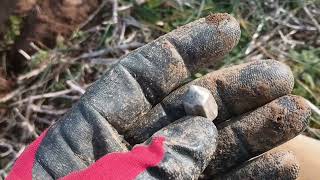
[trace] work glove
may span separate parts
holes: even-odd
[[[293,76],[288,66],[273,60],[255,61],[214,71],[192,82],[190,77],[200,69],[210,66],[214,67],[238,43],[240,36],[240,27],[236,20],[228,14],[213,14],[181,27],[134,51],[125,56],[110,70],[91,86],[76,105],[64,116],[40,136],[17,160],[8,179],[56,179],[60,178],[111,179],[233,179],[295,179],[298,175],[298,164],[291,152],[266,152],[269,150],[295,137],[306,128],[310,114],[310,110],[304,99],[290,94],[294,84]],[[192,84],[208,89],[214,97],[218,107],[218,117],[213,119],[188,115],[183,105],[184,96]],[[133,146],[144,141],[144,145],[138,145],[128,152]],[[214,124],[218,130],[217,138]]]

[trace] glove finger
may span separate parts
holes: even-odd
[[[154,107],[145,115],[136,121],[134,125],[125,136],[128,141],[133,144],[138,142],[142,142],[158,130],[176,120],[186,115],[186,113],[182,104],[184,95],[191,85],[196,85],[204,87],[210,90],[216,100],[218,107],[218,116],[214,121],[215,124],[226,120],[233,116],[236,116],[257,108],[277,98],[290,93],[293,89],[294,79],[291,70],[285,65],[277,61],[271,60],[266,60],[264,61],[255,61],[227,68],[212,72],[177,89],[168,96],[159,104]]]
[[[216,147],[217,130],[214,124],[208,119],[201,117],[188,116],[173,123],[154,134],[146,143],[147,145],[153,138],[164,138],[163,149],[164,147],[164,156],[160,162],[156,166],[149,168],[138,176],[137,179],[197,179],[208,164],[211,159]]]
[[[293,153],[286,151],[280,151],[278,152],[269,152],[261,156],[247,162],[233,170],[225,175],[220,176],[213,179],[222,180],[236,180],[251,179],[268,180],[272,179],[277,180],[294,180],[298,178],[299,174],[299,164],[296,158]]]
[[[113,127],[98,113],[91,107],[87,105],[79,104],[70,110],[63,119],[57,122],[48,129],[40,143],[37,149],[33,150],[35,153],[32,158],[34,163],[32,167],[31,172],[33,179],[58,179],[72,172],[87,168],[91,164],[106,154],[114,152],[124,152],[128,151],[127,147],[123,143],[123,139]],[[27,154],[26,156],[31,156]]]
[[[215,175],[223,173],[246,161],[271,149],[295,137],[305,129],[308,123],[308,119],[311,113],[310,109],[305,100],[301,97],[291,95],[287,95],[279,98],[251,112],[232,119],[218,126],[219,133],[217,149],[212,160],[204,173],[213,178]]]

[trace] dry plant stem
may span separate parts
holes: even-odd
[[[12,98],[14,97],[22,91],[23,87],[21,87],[5,95],[4,97],[0,98],[0,103],[4,103],[8,101]]]
[[[117,24],[118,22],[118,0],[112,0],[112,5],[113,3],[112,10],[112,23]]]
[[[46,63],[45,65],[41,65],[40,67],[29,72],[25,74],[19,76],[18,79],[17,78],[19,84],[20,84],[25,80],[29,79],[40,74],[41,73],[46,69],[48,64]]]
[[[66,82],[70,87],[72,89],[80,93],[81,95],[85,93],[85,89],[84,89],[78,85],[74,82],[70,80],[66,81]]]
[[[33,112],[40,113],[42,113],[52,115],[62,115],[66,113],[67,111],[67,109],[57,110],[52,110],[41,108],[42,107],[34,104],[31,104],[30,107],[31,108]],[[48,121],[45,122],[50,124],[50,122]]]
[[[103,8],[107,5],[108,1],[109,0],[102,0],[102,1],[98,8],[88,17],[86,21],[79,25],[78,29],[82,29],[83,28],[92,21]]]
[[[19,123],[21,126],[26,128],[27,129],[27,133],[22,136],[22,139],[27,139],[29,135],[30,134],[34,136],[36,139],[38,136],[39,135],[35,132],[35,128],[34,124],[32,124],[29,120],[25,118],[17,108],[13,108],[13,110],[16,114],[22,121],[23,122]]]
[[[318,30],[320,34],[320,25],[318,21],[317,21],[309,10],[307,6],[304,6],[303,8],[306,13],[310,18],[314,24],[317,29],[318,29]]]
[[[309,105],[313,112],[317,114],[319,117],[320,115],[320,109],[315,105],[308,100],[307,101],[308,105]]]
[[[50,93],[48,93],[37,95],[31,96],[27,98],[17,101],[11,104],[10,106],[12,106],[23,103],[28,102],[30,99],[33,100],[41,99],[46,98],[50,98],[62,96],[74,91],[73,89],[68,89],[66,90],[58,91]]]

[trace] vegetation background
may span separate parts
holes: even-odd
[[[48,0],[21,0],[26,5],[18,8],[24,13],[10,12],[5,22],[6,28],[1,35],[0,52],[1,63],[0,68],[0,178],[6,176],[17,156],[23,151],[27,144],[33,140],[46,128],[55,121],[70,108],[75,101],[84,93],[86,88],[103,74],[113,64],[123,55],[182,25],[209,14],[219,12],[226,12],[232,14],[240,22],[242,33],[239,44],[223,61],[219,66],[223,67],[254,60],[274,59],[286,63],[291,67],[295,77],[295,85],[293,93],[304,97],[308,99],[313,110],[313,114],[308,128],[305,133],[320,140],[320,0],[198,0],[102,0],[92,5],[93,9],[84,18],[69,29],[67,33],[43,34],[47,40],[29,44],[34,51],[18,51],[26,60],[25,66],[19,66],[25,63],[12,64],[9,54],[23,36],[30,9]],[[195,78],[203,75],[211,70],[205,69],[195,75]],[[50,29],[54,31],[64,26],[56,26]],[[77,1],[67,0],[69,3]],[[14,67],[19,67],[18,72]]]

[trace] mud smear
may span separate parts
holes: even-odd
[[[266,105],[251,112],[243,115],[237,118],[234,118],[218,126],[219,134],[217,150],[214,157],[215,157],[210,163],[206,171],[207,174],[213,176],[224,173],[229,170],[242,163],[275,147],[293,138],[302,132],[306,128],[310,114],[310,110],[307,104],[303,98],[291,95],[287,95],[279,98]]]
[[[205,18],[207,23],[215,25],[219,25],[220,23],[221,22],[225,20],[228,21],[230,20],[230,15],[226,13],[218,13],[210,15]]]
[[[165,36],[175,47],[183,59],[190,72],[195,73],[199,68],[203,68],[213,65],[211,66],[217,67],[223,56],[229,53],[238,42],[241,34],[240,29],[239,23],[230,15],[226,13],[224,14],[219,13],[211,15],[206,18],[202,18],[198,20],[178,28]],[[212,21],[208,21],[207,19],[212,19]]]
[[[216,178],[220,180],[242,179],[281,179],[294,180],[298,177],[299,173],[299,167],[298,162],[294,155],[290,152],[269,152],[261,156],[246,163],[238,168],[235,169],[226,175]]]

